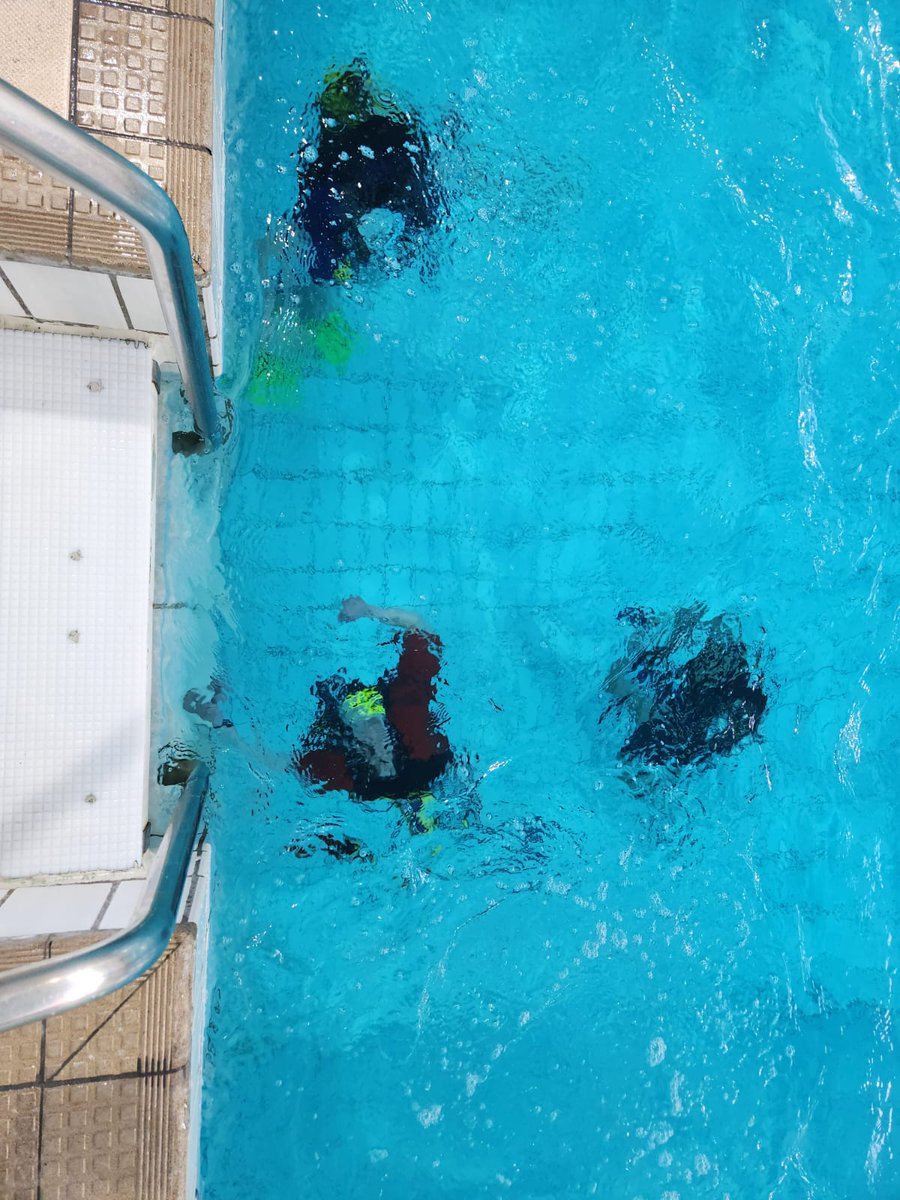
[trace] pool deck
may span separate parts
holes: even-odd
[[[154,179],[173,198],[187,229],[212,362],[221,369],[217,291],[221,267],[214,199],[214,145],[215,0],[147,0],[141,3],[93,0],[0,0],[0,21],[7,34],[0,45],[0,76],[124,157]],[[139,231],[116,212],[0,147],[0,324],[14,322],[28,325],[58,323],[123,335],[134,330],[160,338],[167,331]]]
[[[138,230],[116,213],[0,147],[0,647],[6,735],[0,757],[0,972],[31,960],[60,955],[128,925],[144,892],[147,870],[178,789],[159,786],[157,770],[174,744],[190,756],[204,754],[180,704],[185,689],[211,677],[204,637],[196,635],[217,546],[191,490],[189,461],[170,452],[169,438],[193,425],[170,368],[174,354]],[[138,981],[93,1004],[0,1035],[0,1200],[107,1197],[111,1200],[194,1200],[197,1183],[210,862],[209,846],[197,855],[182,896],[178,928],[166,955]],[[212,369],[220,371],[221,199],[221,165],[213,151],[222,143],[215,103],[217,0],[0,0],[0,76],[129,160],[167,190],[185,221]]]
[[[167,951],[146,975],[111,995],[57,1017],[0,1034],[0,1195],[5,1200],[63,1200],[72,1197],[107,1197],[111,1200],[168,1200],[195,1195],[198,1166],[199,1106],[205,1002],[210,859],[208,846],[196,858],[186,884],[178,925]],[[74,911],[83,917],[85,904],[93,906],[101,886],[110,896],[89,933],[53,934],[59,915],[41,889],[24,888],[0,897],[0,970],[68,952],[95,941],[129,920],[136,897],[135,886],[84,884],[44,892],[67,890]],[[15,922],[2,922],[3,913],[20,896],[24,898]],[[31,931],[28,937],[1,937],[5,927]],[[89,893],[82,904],[70,894],[79,888]]]

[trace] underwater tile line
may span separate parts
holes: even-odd
[[[572,525],[551,527],[513,526],[502,532],[493,532],[491,542],[493,550],[505,550],[524,545],[560,543],[566,545],[585,537],[598,537],[613,538],[617,531],[615,525],[606,522]],[[436,526],[425,521],[417,525],[407,523],[390,525],[378,520],[367,521],[334,520],[320,522],[319,532],[327,537],[329,531],[391,534],[402,535],[427,534],[430,539],[437,540],[483,541],[484,537],[483,525],[468,525]],[[272,524],[269,529],[298,528],[311,518],[304,515],[296,525]]]

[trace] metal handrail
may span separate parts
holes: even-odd
[[[222,442],[188,239],[177,206],[159,185],[127,159],[0,78],[0,143],[78,190],[110,205],[119,213],[129,218],[141,233],[166,324],[199,435],[212,447]]]
[[[149,874],[142,901],[128,927],[87,948],[0,972],[0,1032],[53,1016],[103,996],[131,982],[151,967],[166,949],[174,929],[209,776],[206,766],[198,766],[186,783]]]

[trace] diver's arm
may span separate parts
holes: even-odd
[[[266,749],[257,744],[251,744],[238,732],[232,721],[223,715],[222,707],[226,694],[225,688],[219,680],[213,679],[206,690],[191,689],[186,694],[182,703],[184,710],[208,725],[215,731],[217,743],[235,751],[246,759],[250,765],[275,773],[286,771],[291,765],[290,757]]]
[[[271,750],[257,743],[251,743],[240,734],[232,724],[229,722],[217,729],[220,742],[243,757],[250,766],[274,775],[289,771],[293,764],[293,754],[286,754]]]
[[[295,750],[290,763],[291,768],[303,779],[312,784],[321,792],[338,791],[353,792],[355,787],[352,771],[343,752],[325,747],[308,751],[302,754]]]
[[[397,607],[381,607],[369,604],[357,596],[350,596],[343,600],[338,618],[342,623],[365,618],[376,620],[395,627],[427,633],[431,632],[417,613]]]

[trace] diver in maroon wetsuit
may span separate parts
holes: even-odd
[[[385,673],[373,687],[336,676],[315,685],[321,705],[311,728],[291,761],[297,772],[324,791],[341,790],[364,802],[381,798],[408,802],[413,814],[421,813],[431,798],[429,789],[452,761],[452,753],[431,706],[434,701],[442,647],[439,637],[425,629],[416,614],[400,609],[375,607],[354,596],[343,601],[338,619],[345,622],[367,617],[400,628],[394,639],[401,646],[396,668]]]

